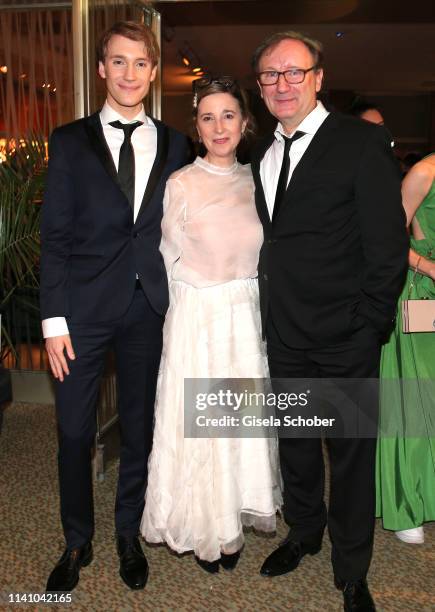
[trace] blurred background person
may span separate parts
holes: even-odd
[[[378,125],[384,125],[385,123],[384,118],[380,110],[375,104],[371,102],[358,97],[354,101],[351,106],[349,110],[349,114],[362,119]]]
[[[402,191],[408,226],[411,230],[411,247],[409,253],[409,269],[406,283],[399,301],[399,313],[394,330],[388,343],[383,348],[381,364],[381,376],[387,386],[390,379],[401,380],[401,394],[394,394],[395,400],[399,397],[401,401],[382,401],[387,395],[381,394],[380,432],[389,423],[393,423],[399,433],[396,437],[379,437],[377,457],[377,515],[382,517],[384,528],[395,531],[400,540],[410,543],[424,543],[423,523],[435,520],[435,446],[434,427],[435,399],[428,388],[435,379],[435,332],[403,333],[400,301],[410,299],[435,299],[435,152],[416,164],[409,172],[403,182]],[[412,422],[426,429],[426,437],[412,437]]]

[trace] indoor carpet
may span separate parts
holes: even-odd
[[[260,577],[259,571],[262,562],[286,534],[285,524],[279,519],[276,537],[263,537],[249,531],[239,564],[233,572],[220,571],[218,575],[209,575],[197,565],[192,555],[177,556],[163,546],[143,546],[151,568],[148,583],[143,591],[130,591],[118,576],[118,561],[115,548],[113,513],[117,466],[115,461],[108,466],[105,481],[95,483],[95,518],[94,559],[91,565],[82,569],[79,585],[72,593],[72,605],[24,606],[28,610],[118,611],[182,611],[191,612],[250,611],[342,611],[342,595],[334,588],[330,559],[330,544],[326,534],[321,552],[313,557],[305,556],[296,572],[272,579]],[[43,591],[50,571],[64,549],[60,524],[56,456],[56,431],[53,406],[11,403],[5,410],[0,442],[0,610],[18,610],[18,605],[8,605],[6,597],[10,593],[39,593]],[[403,544],[390,532],[384,531],[378,520],[373,558],[368,581],[380,612],[435,611],[435,524],[426,525],[426,543],[422,545]]]

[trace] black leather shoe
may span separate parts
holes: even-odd
[[[238,551],[232,554],[227,554],[221,553],[221,557],[219,561],[222,567],[226,570],[233,570],[236,566],[240,557],[240,551]]]
[[[304,555],[308,554],[313,555],[318,553],[321,549],[321,542],[309,543],[299,542],[286,538],[276,550],[272,552],[262,565],[260,572],[261,575],[270,577],[282,575],[290,572],[296,569]]]
[[[92,543],[89,542],[82,547],[73,549],[66,549],[50,575],[46,587],[46,592],[55,591],[72,591],[78,583],[79,579],[80,568],[89,565],[93,557]]]
[[[197,563],[201,568],[209,573],[215,574],[214,573],[219,573],[219,560],[216,560],[211,562],[204,560],[201,559],[195,555],[195,559]]]
[[[336,578],[334,580],[336,588],[343,592],[344,604],[344,612],[375,612],[376,608],[365,579],[361,579],[356,581],[346,582]]]
[[[138,537],[128,537],[117,535],[117,549],[120,562],[120,567],[119,572],[122,579],[129,588],[135,590],[143,589],[147,581],[149,570],[148,563],[141,547]]]

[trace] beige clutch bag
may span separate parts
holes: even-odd
[[[402,301],[402,314],[403,332],[405,333],[424,332],[435,332],[435,300],[427,299],[412,299]]]

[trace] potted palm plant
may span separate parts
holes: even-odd
[[[22,341],[21,327],[24,323],[29,328],[29,320],[39,320],[37,295],[38,291],[39,243],[39,228],[40,206],[46,169],[46,150],[43,137],[31,137],[20,141],[20,146],[8,154],[5,161],[0,164],[0,292],[1,336],[2,341],[0,357],[3,364],[6,359],[14,367],[20,367],[20,353],[19,346]]]

